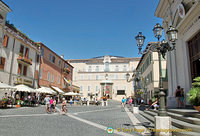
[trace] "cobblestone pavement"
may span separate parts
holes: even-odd
[[[8,109],[0,109],[0,136],[13,136],[11,135],[20,136],[114,136],[125,135],[123,136],[133,135],[137,136],[140,135],[132,131],[134,127],[126,112],[121,106],[119,102],[113,101],[109,101],[109,105],[107,107],[97,106],[74,106],[70,107],[68,104],[68,116],[64,115],[59,115],[59,112],[48,114],[45,111],[45,106],[33,107],[27,107]],[[115,129],[113,134],[108,134],[106,130],[108,126]],[[59,111],[61,105],[57,105],[57,110]],[[117,129],[119,130],[122,132],[118,132]]]

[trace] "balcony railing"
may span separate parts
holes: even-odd
[[[28,57],[24,57],[21,55],[19,55],[17,59],[18,61],[28,64],[28,65],[32,65],[32,59],[26,58]]]
[[[64,70],[63,68],[64,72],[69,74],[71,71],[69,68],[64,68]]]

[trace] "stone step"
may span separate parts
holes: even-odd
[[[200,112],[199,112],[195,110],[189,109],[191,110],[187,109],[169,109],[166,111],[170,112],[183,115],[186,117],[192,117],[199,118],[200,120]]]
[[[173,132],[173,134],[172,132],[173,136],[199,136],[200,134],[200,133],[196,132]],[[139,111],[140,115],[141,115],[148,120],[153,123],[154,123],[154,117],[142,111]],[[176,126],[172,126],[172,129],[175,130],[180,129],[176,127],[174,127]],[[173,123],[171,124],[173,125]]]
[[[192,129],[193,132],[199,132],[200,134],[200,126],[195,124],[193,124],[180,120],[176,118],[173,118],[172,116],[172,125],[181,129]],[[144,111],[145,113],[153,117],[156,116],[157,116],[157,112],[155,111]]]
[[[172,111],[169,111],[167,112],[168,116],[169,116],[175,119],[176,119],[189,123],[193,124],[200,125],[200,118],[196,118],[194,114],[194,116],[190,115],[178,114],[181,112],[176,112],[176,113]],[[153,112],[158,113],[158,111],[156,110],[150,110],[152,109],[148,110]],[[191,112],[190,114],[192,114]],[[197,113],[196,115],[198,115]]]

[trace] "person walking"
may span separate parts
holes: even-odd
[[[65,115],[67,115],[67,104],[65,98],[64,99],[63,97],[62,102],[60,114],[61,116],[63,111],[64,113],[65,111]]]
[[[53,98],[51,97],[49,104],[50,114],[52,112],[53,106]]]
[[[70,98],[70,106],[72,106],[73,102],[72,98]]]
[[[46,107],[46,112],[48,113],[49,111],[50,113],[49,108],[50,99],[48,95],[46,95],[46,97],[44,99]]]
[[[181,90],[180,86],[177,86],[176,93],[175,91],[175,95],[177,102],[177,108],[180,108],[181,104]]]
[[[55,110],[56,104],[56,100],[54,96],[53,103],[53,108],[54,114],[56,111]]]
[[[125,104],[126,100],[123,96],[122,101],[122,106],[125,107]]]
[[[180,99],[181,103],[181,107],[184,108],[184,90],[185,89],[181,88],[181,99],[180,97],[181,101]]]
[[[129,101],[129,106],[133,105],[132,104],[132,98],[130,96]]]

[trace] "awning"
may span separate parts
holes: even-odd
[[[70,84],[70,79],[69,81],[65,78],[64,77],[65,82],[69,84]]]
[[[4,83],[1,83],[0,81],[0,89],[7,90],[16,89],[12,86],[8,85]]]
[[[37,91],[38,90],[34,89],[22,84],[18,85],[17,84],[14,88],[17,90],[15,91],[28,92],[32,92],[36,93]]]
[[[64,93],[60,88],[53,86],[51,86],[52,88],[56,90],[59,94],[64,94]]]
[[[48,87],[42,87],[38,89],[36,89],[36,90],[41,93],[54,94],[58,94],[50,88]]]
[[[80,94],[72,92],[69,92],[62,95],[69,96],[78,96]]]

